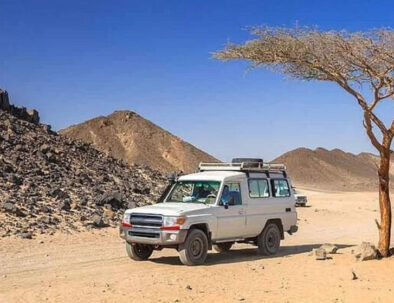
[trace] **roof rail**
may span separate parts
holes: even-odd
[[[199,171],[237,171],[260,172],[282,172],[286,171],[286,167],[284,164],[274,163],[252,162],[231,163],[227,162],[219,163],[213,163],[201,162],[199,165]]]

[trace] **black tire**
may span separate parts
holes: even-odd
[[[179,246],[179,253],[181,262],[185,265],[192,266],[196,265],[200,265],[204,263],[207,256],[208,248],[208,240],[206,234],[201,230],[195,229],[190,230],[185,242]]]
[[[213,246],[214,250],[215,250],[220,253],[226,252],[230,250],[233,244],[233,242],[226,242],[224,243],[218,243],[214,245]]]
[[[281,234],[280,230],[277,224],[273,223],[269,223],[257,238],[258,253],[262,255],[268,256],[275,255],[278,251],[280,246]]]
[[[149,245],[141,244],[135,244],[133,245],[127,242],[126,243],[126,250],[129,257],[135,261],[144,261],[149,259],[149,258],[152,254],[153,250],[153,246]]]

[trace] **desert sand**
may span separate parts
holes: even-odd
[[[111,228],[67,235],[63,234],[39,236],[32,240],[25,240],[17,238],[0,238],[0,302],[163,302],[389,302],[393,302],[394,290],[393,276],[394,270],[394,258],[361,262],[357,262],[351,254],[352,247],[364,241],[377,242],[377,230],[374,220],[379,217],[377,193],[366,192],[346,193],[302,190],[309,196],[309,207],[298,208],[299,220],[299,232],[291,237],[287,234],[277,257],[259,257],[252,246],[238,244],[229,253],[221,254],[210,252],[205,266],[189,267],[181,265],[175,250],[165,250],[154,253],[148,262],[133,262],[127,257],[122,240],[117,235],[117,229]],[[341,249],[328,260],[318,261],[310,254],[311,250],[326,242],[338,244]],[[358,278],[353,280],[352,270]]]

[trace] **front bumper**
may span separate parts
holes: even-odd
[[[120,226],[119,236],[127,242],[131,243],[135,243],[155,245],[163,246],[183,243],[185,241],[187,234],[187,229],[175,230],[163,230],[155,228],[132,227],[128,227]]]

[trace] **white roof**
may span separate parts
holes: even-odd
[[[203,171],[205,172],[201,172],[185,175],[180,176],[178,179],[182,181],[188,180],[195,181],[193,180],[200,181],[208,180],[215,181],[220,181],[234,179],[238,179],[241,177],[245,177],[245,174],[241,172],[237,171]]]

